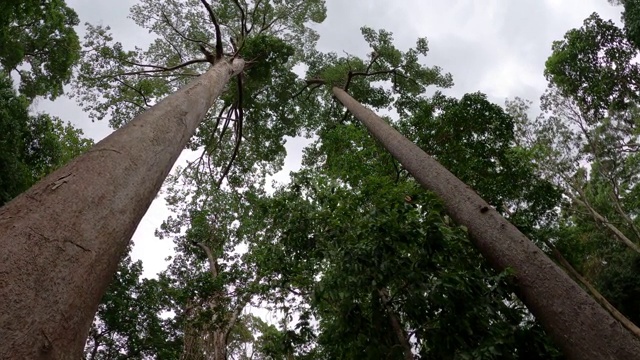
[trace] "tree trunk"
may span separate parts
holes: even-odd
[[[470,188],[418,147],[395,130],[370,110],[365,108],[341,89],[334,87],[332,92],[345,107],[367,127],[371,133],[416,179],[424,188],[434,192],[443,202],[448,213],[458,223],[466,226],[473,242],[493,267],[499,271],[509,268],[514,269],[518,287],[518,295],[568,357],[572,359],[626,360],[640,358],[640,342],[607,312],[534,244],[514,226],[506,220]]]
[[[405,360],[414,360],[413,352],[412,351],[410,342],[406,332],[397,316],[395,312],[391,307],[389,303],[390,301],[387,289],[378,289],[377,291],[380,298],[387,313],[390,325],[395,333],[397,340],[403,349],[403,353]]]
[[[626,328],[637,337],[640,338],[640,329],[623,314],[619,311],[585,278],[577,271],[554,245],[547,240],[543,240],[545,244],[549,247],[553,255],[558,262],[574,279],[580,283],[589,291],[596,301]]]
[[[144,112],[97,144],[89,151],[48,176],[0,209],[0,348],[0,359],[81,359],[84,342],[97,307],[138,224],[150,205],[174,163],[199,124],[233,75],[242,71],[245,61],[237,59],[232,61],[221,60],[204,74]]]

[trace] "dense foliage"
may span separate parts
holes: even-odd
[[[0,2],[0,64],[0,70],[9,73],[16,73],[20,79],[20,92],[31,100],[37,96],[48,96],[54,98],[63,94],[63,85],[70,80],[72,73],[72,66],[80,59],[80,43],[74,28],[79,23],[79,19],[75,11],[68,7],[64,0],[29,0],[25,1],[4,1]]]
[[[88,149],[93,142],[82,137],[83,131],[63,122],[58,118],[43,114],[31,115],[28,110],[29,103],[27,98],[16,93],[11,80],[6,74],[0,72],[0,206],[27,189],[38,180]]]

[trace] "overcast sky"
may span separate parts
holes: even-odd
[[[404,50],[414,45],[418,37],[428,37],[430,50],[427,60],[428,65],[437,65],[453,75],[455,86],[445,93],[455,96],[477,91],[485,92],[493,102],[503,105],[506,98],[522,97],[536,102],[547,86],[543,76],[544,62],[549,55],[552,41],[561,39],[567,30],[581,26],[584,19],[595,11],[603,18],[619,22],[621,8],[612,6],[604,0],[327,0],[328,15],[324,23],[316,27],[321,36],[318,46],[321,51],[347,52],[356,55],[363,56],[370,51],[362,38],[359,28],[365,26],[394,32],[396,46]],[[77,10],[81,21],[111,26],[115,40],[123,43],[126,47],[143,46],[151,40],[146,31],[137,27],[127,16],[135,0],[67,0],[68,5]],[[154,231],[169,214],[161,195],[152,205],[135,232],[133,258],[143,260],[145,276],[153,276],[167,266],[163,259],[172,253],[173,245],[169,239],[161,240],[154,237]],[[34,110],[48,112],[83,129],[86,135],[98,141],[111,132],[106,121],[92,123],[72,99],[62,98],[52,102],[42,100],[34,106]],[[294,140],[288,143],[289,154],[285,167],[278,178],[284,180],[289,172],[298,168],[304,141]],[[183,154],[178,164],[182,163],[189,154]],[[81,37],[85,33],[79,28]]]

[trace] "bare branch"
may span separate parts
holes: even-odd
[[[327,83],[324,80],[320,79],[308,79],[310,80],[305,80],[306,85],[295,94],[291,97],[292,100],[304,92],[304,90],[315,84],[316,85],[318,85],[309,90],[312,90]]]
[[[148,100],[144,94],[138,89],[128,84],[124,81],[116,77],[115,80],[117,81],[124,86],[134,91],[142,97],[144,102],[147,107],[150,107],[150,104],[148,102]]]
[[[154,65],[146,64],[140,64],[132,62],[125,61],[137,66],[146,67],[150,67],[154,70],[145,70],[135,71],[117,74],[114,76],[124,76],[144,74],[162,72],[166,72],[176,70],[193,64],[200,63],[208,62],[207,59],[194,59],[172,67],[166,67]]]
[[[217,187],[220,188],[225,177],[227,177],[230,170],[239,152],[240,145],[242,140],[243,118],[244,116],[242,103],[243,99],[242,82],[242,74],[238,74],[238,100],[237,105],[235,109],[236,115],[235,129],[236,141],[234,149],[231,157],[229,162],[227,166],[223,172],[217,184]]]
[[[216,40],[216,47],[215,45],[216,52],[215,57],[216,55],[216,60],[222,58],[223,54],[222,38],[219,24],[216,17],[214,12],[211,6],[207,0],[201,0],[201,2],[205,7],[210,16],[211,20],[214,25]]]

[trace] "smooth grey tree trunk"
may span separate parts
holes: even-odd
[[[581,288],[531,241],[480,197],[474,191],[416,145],[403,136],[370,110],[364,107],[340,88],[334,87],[332,92],[344,106],[367,127],[370,133],[407,169],[424,188],[433,192],[442,200],[449,215],[458,223],[466,226],[473,242],[493,267],[499,271],[509,268],[514,269],[520,298],[541,323],[569,359],[582,360],[590,359],[609,360],[640,359],[640,342]]]
[[[115,273],[119,262],[137,226],[153,200],[174,163],[211,106],[222,92],[232,76],[242,71],[245,61],[236,59],[232,61],[221,60],[205,73],[175,93],[167,97],[98,143],[89,151],[48,176],[0,209],[0,359],[80,359],[87,334],[100,301]]]

